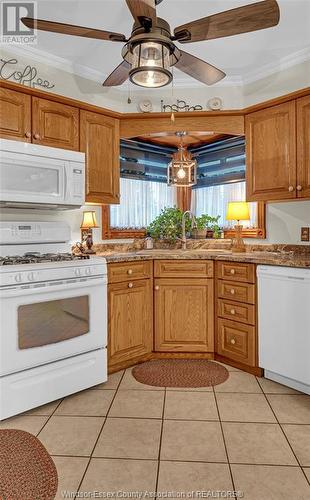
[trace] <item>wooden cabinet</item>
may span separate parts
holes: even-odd
[[[152,310],[153,306],[152,302],[152,283],[150,279],[131,281],[109,284],[108,300],[109,308],[109,335],[108,342],[109,368],[123,362],[129,361],[152,352],[153,345]]]
[[[119,125],[119,120],[97,113],[81,110],[80,115],[80,149],[86,153],[86,201],[97,203],[119,203],[119,183],[120,169],[119,154],[120,148]]]
[[[79,109],[75,107],[36,97],[32,97],[32,141],[37,144],[72,150],[79,150]]]
[[[297,100],[297,173],[297,194],[298,198],[310,198],[310,95]]]
[[[152,261],[139,261],[137,262],[110,263],[108,267],[108,279],[109,283],[120,282],[127,280],[134,280],[148,278],[152,277]]]
[[[214,271],[214,265],[213,261],[193,260],[159,260],[154,262],[154,277],[175,278],[183,277],[196,278],[213,277]]]
[[[24,93],[4,88],[0,88],[0,137],[7,139],[9,139],[27,142],[31,142],[31,96],[24,94]]]
[[[247,196],[248,201],[296,199],[296,106],[294,100],[289,102],[255,112],[246,116],[245,123],[246,147],[246,174]]]
[[[217,262],[217,281],[216,285],[217,295],[217,305],[216,352],[220,359],[225,362],[230,360],[258,371],[257,346],[256,311],[256,270],[254,264],[226,262]]]
[[[213,279],[187,278],[161,278],[155,279],[154,310],[155,332],[155,351],[182,352],[213,352],[214,348],[214,328],[213,301],[214,293],[213,286],[214,284]]]

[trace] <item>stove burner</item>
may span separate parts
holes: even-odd
[[[4,265],[31,264],[46,262],[56,262],[71,261],[88,259],[91,257],[86,254],[82,254],[76,255],[69,253],[51,253],[41,254],[38,252],[28,252],[21,256],[19,255],[12,256],[0,257],[0,266]]]

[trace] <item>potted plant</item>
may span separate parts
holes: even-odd
[[[181,209],[174,207],[165,207],[161,212],[150,224],[147,228],[147,232],[151,235],[150,236],[156,240],[165,240],[170,242],[174,242],[182,236],[182,220],[183,212]],[[191,222],[188,218],[185,223],[186,232],[190,232],[191,226]]]
[[[208,228],[213,227],[212,224],[213,224],[217,223],[220,217],[221,216],[213,217],[206,214],[202,214],[201,216],[195,218],[195,223],[196,221],[195,227],[192,231],[192,237],[196,239],[205,239],[207,235]]]

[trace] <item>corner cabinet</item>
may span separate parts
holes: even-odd
[[[26,142],[31,142],[32,135],[31,128],[31,96],[20,92],[4,88],[0,88],[0,138],[15,140]]]
[[[247,197],[248,201],[296,199],[296,119],[295,100],[272,107],[264,109],[247,115],[245,120],[246,152],[246,175]]]
[[[86,201],[89,202],[106,204],[113,203],[119,203],[119,181],[120,171],[119,156],[120,148],[119,125],[119,120],[105,115],[88,111],[80,110],[80,150],[86,153]]]

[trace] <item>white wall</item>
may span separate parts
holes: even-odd
[[[301,227],[305,226],[310,227],[310,201],[291,201],[284,203],[273,203],[267,204],[266,216],[267,232],[267,238],[265,241],[269,243],[277,243],[300,244],[300,233]]]

